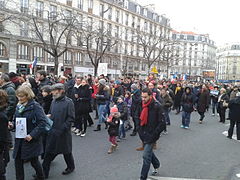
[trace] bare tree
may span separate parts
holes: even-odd
[[[71,40],[73,31],[75,26],[76,18],[77,17],[72,14],[67,14],[66,12],[63,11],[59,12],[47,12],[47,19],[44,19],[44,21],[42,24],[42,18],[34,15],[32,15],[32,19],[34,31],[35,31],[38,38],[41,42],[43,46],[43,50],[50,54],[54,59],[54,75],[58,75],[59,57],[61,56],[68,50],[71,45]]]
[[[148,72],[149,74],[151,66],[156,62],[160,60],[164,55],[165,51],[175,43],[175,42],[172,41],[167,37],[163,35],[163,32],[161,32],[160,35],[156,35],[159,34],[159,33],[155,32],[150,34],[143,31],[140,31],[138,28],[137,33],[137,40],[142,50],[143,54],[143,58],[147,64]]]

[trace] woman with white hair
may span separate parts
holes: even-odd
[[[219,122],[224,123],[225,123],[225,115],[227,107],[228,107],[229,97],[226,92],[226,89],[222,88],[221,87],[220,93],[218,97],[218,111],[220,118]]]

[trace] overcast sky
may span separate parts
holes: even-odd
[[[217,45],[221,45],[225,43],[234,42],[240,42],[240,0],[146,0],[136,0],[142,5],[155,4],[155,11],[159,14],[166,14],[166,17],[170,18],[170,21],[172,28],[178,31],[193,31],[199,33],[210,34],[210,38],[215,41]]]

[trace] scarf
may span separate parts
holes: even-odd
[[[181,87],[176,87],[175,92],[175,96],[177,93],[177,92],[181,90]]]
[[[142,111],[140,117],[140,125],[143,126],[147,124],[148,120],[148,116],[149,106],[152,101],[153,97],[151,97],[149,101],[145,104],[146,103],[142,102]]]

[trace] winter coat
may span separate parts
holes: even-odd
[[[121,102],[123,103],[118,103],[117,106],[118,110],[120,113],[120,119],[124,121],[126,121],[128,118],[128,107],[126,102]]]
[[[161,132],[166,128],[166,124],[164,120],[163,112],[163,108],[161,104],[157,101],[153,99],[149,106],[148,116],[148,120],[147,124],[143,126],[139,126],[138,131],[140,138],[144,144],[149,144],[154,143],[159,139],[160,135]],[[142,110],[142,107],[141,108]]]
[[[173,104],[173,102],[170,96],[169,95],[169,94],[164,95],[166,96],[161,96],[162,100],[162,105],[165,110],[169,109]]]
[[[139,118],[139,109],[141,106],[142,99],[141,98],[141,93],[139,89],[138,89],[134,91],[132,95],[132,101],[131,112],[131,116],[136,119]]]
[[[7,117],[5,109],[1,108],[3,109],[0,109],[0,154],[2,153],[8,143],[7,139],[8,135],[8,117]]]
[[[228,103],[229,101],[229,96],[227,94],[223,94],[220,99],[220,102],[218,102],[218,108],[217,106],[218,110],[221,109],[227,109],[227,107],[224,107],[223,104],[224,102]],[[219,96],[220,98],[220,95]]]
[[[79,87],[74,87],[74,94],[78,95],[78,98],[74,98],[75,110],[76,113],[81,114],[86,114],[92,111],[91,104],[91,95],[92,93],[89,85],[86,84],[85,86],[80,85]]]
[[[234,99],[236,96],[236,94],[240,91],[236,90],[236,91],[233,90],[230,94],[230,100]]]
[[[185,92],[182,96],[181,103],[182,108],[184,112],[188,112],[189,113],[193,112],[194,108],[194,94],[193,96],[192,92],[188,93]]]
[[[47,153],[58,154],[67,154],[72,152],[72,143],[71,126],[73,121],[74,123],[75,115],[75,111],[73,101],[69,98],[65,96],[53,100],[51,106],[50,110],[51,118],[53,121],[52,129],[49,131],[47,139],[46,147],[46,151]]]
[[[19,112],[17,106],[15,114],[14,119],[24,117],[26,118],[27,126],[27,134],[29,134],[32,138],[31,142],[30,140],[29,142],[23,139],[15,138],[15,141],[13,155],[14,160],[17,156],[18,152],[20,152],[20,158],[25,160],[28,159],[39,156],[43,153],[43,150],[41,136],[44,132],[44,129],[46,125],[46,117],[42,107],[36,101],[32,100],[30,100],[25,107],[22,113]]]
[[[153,88],[152,90],[153,96],[155,99],[161,103],[163,103],[163,101],[161,97],[160,92],[157,88]]]
[[[239,109],[240,111],[240,96],[235,98],[231,100],[230,101],[228,106],[229,108],[229,116],[230,120],[238,122],[240,122]]]
[[[118,87],[114,89],[113,100],[114,103],[117,104],[118,97],[125,95],[124,94],[124,90],[122,86],[120,84]]]
[[[15,86],[12,82],[9,82],[5,83],[2,87],[1,85],[1,89],[2,89],[7,93],[8,97],[8,106],[6,110],[7,114],[8,117],[11,122],[12,120],[12,118],[15,112],[17,101],[16,95],[15,92]]]
[[[98,90],[98,94],[96,94],[96,103],[99,105],[106,105],[109,100],[110,100],[110,95],[109,90],[106,86],[103,90],[99,91]]]
[[[48,95],[44,97],[43,96],[43,101],[42,106],[44,110],[45,114],[49,114],[49,112],[52,100],[52,95]]]
[[[183,92],[183,88],[180,89],[180,90],[176,92],[174,100],[174,105],[175,107],[179,107],[181,104],[181,100]]]
[[[208,90],[204,90],[204,91],[199,93],[198,98],[198,103],[197,108],[198,112],[205,112],[208,107],[209,107],[209,103],[210,97],[209,92]]]
[[[112,120],[112,122],[108,122],[109,127],[108,128],[108,132],[109,136],[118,136],[119,130],[120,118],[119,117],[115,118],[117,117],[113,117]]]
[[[128,111],[128,118],[130,114],[131,116],[131,110],[132,102],[132,98],[125,98],[125,100],[123,100],[127,103]]]
[[[74,99],[74,90],[75,80],[73,79],[69,79],[66,83],[66,89],[67,87],[66,96],[72,99],[73,101]]]

